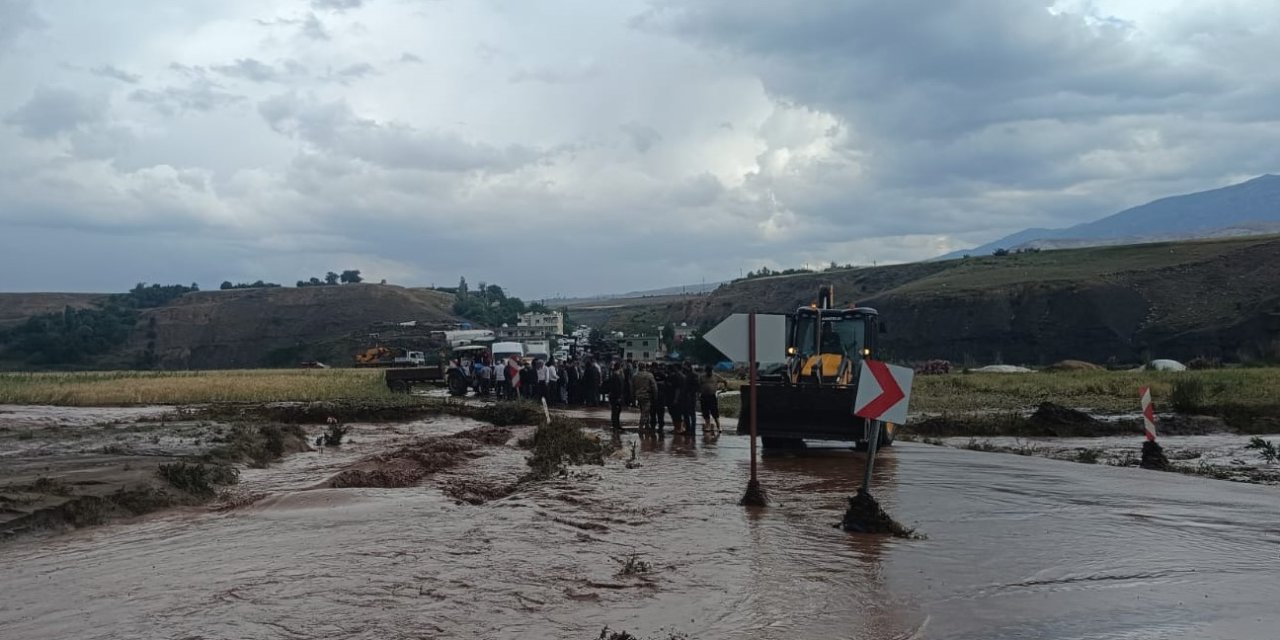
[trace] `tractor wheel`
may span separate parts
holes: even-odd
[[[466,395],[468,386],[466,381],[461,374],[454,372],[449,375],[448,385],[449,395],[456,397],[461,397]]]

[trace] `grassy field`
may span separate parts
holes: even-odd
[[[1125,372],[1091,371],[1023,374],[954,374],[942,376],[921,376],[916,378],[912,398],[912,411],[932,414],[1022,410],[1032,408],[1045,401],[1108,414],[1139,412],[1139,387],[1150,385],[1157,410],[1169,410],[1175,383],[1179,381],[1198,381],[1202,392],[1192,401],[1205,409],[1220,407],[1268,407],[1280,404],[1280,369],[1272,368],[1229,369],[1183,372]]]
[[[1028,412],[1045,401],[1106,414],[1135,414],[1139,411],[1138,389],[1150,385],[1158,411],[1172,410],[1175,383],[1182,382],[1184,409],[1188,401],[1195,411],[1220,414],[1243,409],[1270,414],[1280,409],[1280,368],[1214,370],[1176,373],[1087,371],[1025,374],[958,374],[916,377],[911,402],[911,412],[935,415]],[[395,404],[405,397],[389,392],[383,384],[381,370],[350,369],[292,370],[230,370],[195,372],[0,373],[0,404],[42,404],[72,406],[117,406],[122,405],[341,400]],[[737,394],[721,399],[725,415],[736,415]]]
[[[229,370],[190,372],[88,372],[66,373],[0,373],[0,404],[40,404],[70,406],[102,406],[228,402],[308,401],[346,399],[371,400],[395,398],[383,383],[382,370],[346,369],[293,369],[289,370]]]
[[[1090,281],[1107,275],[1131,271],[1145,271],[1177,265],[1195,264],[1261,244],[1276,242],[1277,236],[1256,236],[1252,237],[1097,247],[1018,254],[1000,257],[980,256],[954,262],[952,268],[911,282],[901,288],[898,292],[952,290],[982,291],[1015,284],[1057,281]]]
[[[1184,388],[1199,386],[1199,394],[1192,392],[1191,403],[1206,413],[1215,414],[1236,409],[1252,409],[1264,412],[1280,407],[1280,368],[1250,368],[1179,372],[1132,372],[1086,371],[1024,374],[956,374],[915,377],[911,400],[910,412],[930,415],[1000,413],[1030,411],[1043,402],[1052,402],[1066,406],[1104,414],[1135,414],[1139,412],[1139,388],[1150,385],[1157,411],[1170,411],[1175,382],[1180,381],[1198,381],[1199,385],[1183,383]],[[738,401],[735,395],[721,399],[721,406],[726,415],[736,415]],[[735,380],[729,386],[735,387],[746,383]]]

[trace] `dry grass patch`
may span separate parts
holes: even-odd
[[[278,370],[238,370],[183,372],[86,372],[64,373],[0,373],[0,403],[72,406],[107,406],[241,402],[315,401],[345,399],[387,399],[395,396],[384,386],[382,370],[344,369],[284,369]]]

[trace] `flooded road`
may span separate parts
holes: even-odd
[[[1275,637],[1280,599],[1280,493],[1276,489],[1170,474],[899,442],[877,461],[877,497],[896,518],[928,535],[927,541],[851,536],[833,528],[860,476],[861,456],[841,449],[762,460],[760,478],[774,505],[754,512],[737,506],[747,479],[748,440],[727,434],[714,444],[684,439],[638,442],[636,469],[617,459],[482,505],[456,504],[440,487],[457,478],[513,478],[524,470],[524,452],[510,444],[408,489],[314,489],[342,460],[301,453],[275,468],[246,472],[242,489],[267,495],[251,506],[224,512],[184,511],[0,546],[0,638],[596,638],[605,626],[641,637],[740,638],[1202,638],[1226,640]],[[397,433],[441,434],[475,426],[461,419],[397,425]],[[648,571],[622,572],[631,556],[648,565]]]

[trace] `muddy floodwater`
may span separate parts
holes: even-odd
[[[477,426],[467,420],[443,418],[398,425],[355,425],[352,451],[297,454],[270,468],[246,470],[238,490],[256,498],[251,505],[229,510],[184,509],[59,535],[22,538],[0,545],[0,639],[116,638],[597,638],[604,627],[646,638],[951,638],[1259,639],[1276,637],[1280,624],[1280,489],[1180,475],[899,442],[877,461],[875,494],[894,517],[928,535],[924,541],[849,535],[834,528],[861,474],[862,456],[842,449],[763,459],[759,470],[774,505],[757,511],[736,506],[747,480],[748,440],[727,434],[714,443],[668,438],[659,442],[623,435],[623,455],[481,505],[460,504],[441,490],[451,482],[512,480],[522,472],[525,453],[512,442],[407,489],[328,489],[322,481],[366,451],[416,436],[445,434]],[[635,440],[637,466],[625,464]]]

